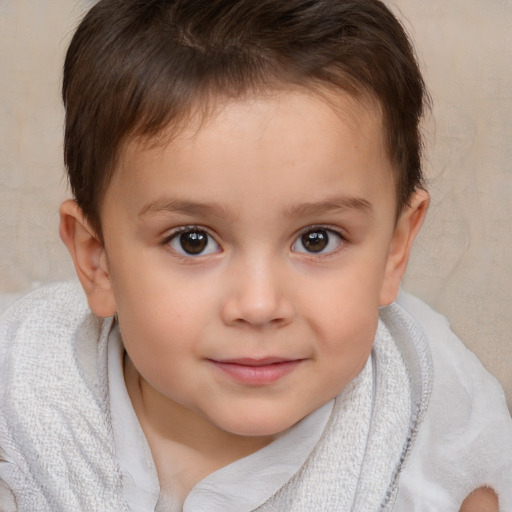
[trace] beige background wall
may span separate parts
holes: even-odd
[[[432,204],[427,224],[420,238],[404,285],[450,318],[454,329],[503,383],[512,407],[512,228],[512,2],[505,0],[394,0],[393,7],[401,16],[416,42],[420,60],[434,100],[433,114],[426,124],[428,142],[427,167]],[[0,307],[16,295],[47,281],[72,275],[72,267],[57,234],[58,204],[67,194],[61,159],[63,114],[59,94],[62,60],[71,33],[87,2],[75,0],[0,0],[0,292],[3,296]]]

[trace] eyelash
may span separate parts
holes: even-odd
[[[318,258],[325,258],[337,253],[344,247],[347,241],[346,237],[340,230],[324,225],[311,225],[300,230],[294,239],[291,248],[297,243],[300,243],[302,237],[307,234],[322,231],[332,234],[340,238],[339,246],[326,253],[322,252],[306,251],[292,251],[307,257]],[[203,232],[207,234],[219,248],[220,246],[215,237],[211,234],[209,229],[198,225],[189,225],[178,227],[162,240],[161,246],[170,246],[171,242],[184,233],[191,232]],[[181,259],[188,261],[198,258],[203,254],[194,255],[192,254],[185,255],[173,249],[174,254]]]
[[[305,234],[310,233],[317,231],[326,231],[327,233],[336,235],[340,240],[340,245],[333,250],[326,253],[322,253],[308,252],[306,251],[302,252],[298,251],[300,254],[314,258],[326,258],[336,254],[345,246],[348,241],[345,234],[338,229],[329,226],[321,225],[310,225],[299,231],[292,244],[292,246],[299,241]]]
[[[187,226],[182,226],[175,229],[161,241],[161,246],[170,246],[171,242],[184,233],[191,232],[201,232],[205,233],[220,247],[215,237],[211,233],[209,229],[203,226],[195,225],[185,225]],[[191,254],[187,256],[181,254],[175,250],[173,251],[175,255],[185,260],[190,260],[201,256],[200,254],[196,256]]]

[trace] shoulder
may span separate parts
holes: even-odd
[[[402,293],[397,302],[415,321],[424,334],[432,356],[434,378],[429,404],[409,460],[402,475],[398,502],[406,503],[417,497],[432,505],[430,509],[426,504],[421,510],[438,510],[451,505],[456,509],[470,492],[479,487],[489,485],[497,491],[503,508],[512,507],[512,494],[508,483],[512,480],[512,421],[507,408],[503,390],[495,378],[485,370],[476,356],[468,350],[452,331],[446,318],[434,311],[418,298]]]
[[[84,323],[91,327],[100,323],[99,319],[94,319],[88,307],[85,296],[78,282],[73,281],[50,284],[35,290],[22,297],[0,315],[0,363],[6,357],[7,353],[17,349],[41,351],[46,350],[45,346],[50,345],[55,348],[58,344],[64,342],[69,343],[69,339],[73,337]]]
[[[63,363],[77,344],[89,346],[89,352],[93,352],[101,329],[101,320],[90,313],[84,293],[77,281],[69,281],[50,284],[28,293],[4,311],[0,317],[0,376],[5,385],[6,379],[22,376],[24,371],[30,372],[35,377],[39,374],[44,377],[44,372],[52,371],[50,367]],[[35,373],[32,367],[36,362],[41,371]]]
[[[3,328],[7,325],[11,325],[24,319],[30,320],[34,317],[41,315],[46,316],[50,313],[55,314],[59,317],[68,314],[84,313],[87,309],[87,304],[85,296],[77,280],[71,280],[69,281],[57,282],[46,285],[36,289],[22,296],[5,310],[0,316],[0,321]]]
[[[107,340],[112,320],[96,318],[90,311],[80,286],[76,282],[51,284],[27,295],[6,310],[0,318],[0,449],[5,462],[0,465],[0,479],[6,482],[24,510],[76,510],[80,509],[97,510],[104,509],[100,503],[118,499],[120,487],[118,469],[115,461],[108,408],[107,361]],[[91,485],[86,489],[77,483],[83,481]],[[78,504],[87,502],[92,505],[84,508]],[[111,510],[125,510],[119,506]]]
[[[98,344],[104,321],[94,316],[89,309],[84,295],[78,282],[72,281],[47,285],[27,294],[3,312],[0,318],[0,377],[2,384],[0,388],[0,396],[6,404],[12,402],[14,406],[21,395],[39,395],[48,389],[48,383],[52,378],[57,381],[53,384],[65,385],[66,377],[70,379],[77,373],[93,381],[97,380]]]
[[[112,319],[101,319],[92,314],[88,307],[85,295],[77,281],[70,281],[51,284],[40,288],[24,296],[2,313],[0,317],[0,377],[5,391],[15,386],[22,387],[24,382],[30,382],[35,386],[40,380],[42,386],[56,371],[62,376],[71,375],[73,367],[84,378],[96,381],[99,361],[98,345],[102,332],[108,329]],[[58,381],[63,383],[66,379],[62,378]]]
[[[443,416],[448,420],[462,423],[470,421],[475,412],[475,406],[483,407],[489,413],[495,412],[499,416],[503,413],[509,418],[504,392],[496,378],[487,371],[473,352],[469,350],[450,328],[449,322],[443,315],[439,314],[418,298],[402,292],[397,302],[416,322],[426,337],[431,354],[434,368],[434,381],[430,409],[435,411],[438,404],[447,405],[455,401],[457,405],[456,410],[453,415],[447,410]]]
[[[464,391],[464,397],[463,404],[468,405],[488,394],[501,410],[505,403],[505,395],[497,380],[484,368],[478,359],[451,330],[448,320],[442,315],[435,311],[417,297],[402,292],[397,302],[417,323],[427,339],[433,362],[435,375],[433,399],[449,400],[455,391]],[[452,393],[446,393],[449,389]]]

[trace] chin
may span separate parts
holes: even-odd
[[[274,436],[286,430],[302,419],[303,418],[297,418],[296,420],[288,418],[266,418],[259,416],[254,418],[245,416],[241,416],[237,421],[227,423],[223,425],[217,425],[224,430],[232,434],[248,437],[265,437]]]

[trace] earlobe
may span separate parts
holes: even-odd
[[[396,224],[389,250],[386,265],[385,274],[380,296],[379,305],[384,306],[392,303],[396,298],[400,288],[400,284],[408,263],[411,249],[414,241],[421,228],[427,213],[429,202],[429,193],[422,189],[417,189],[414,194],[407,209],[401,214]]]
[[[82,211],[75,201],[67,200],[60,207],[60,237],[68,249],[72,257],[77,275],[87,296],[88,302],[91,309],[97,316],[104,317],[112,316],[116,310],[115,301],[108,268],[108,260],[102,243],[90,225]]]

